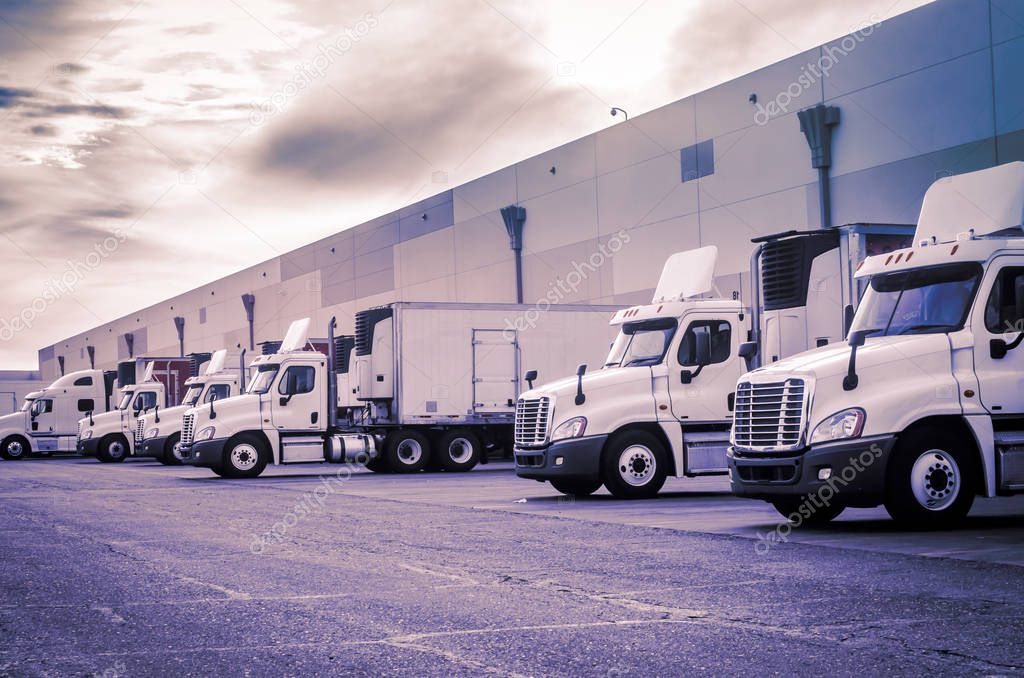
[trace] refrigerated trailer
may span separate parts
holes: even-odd
[[[926,193],[912,245],[866,259],[855,276],[865,290],[845,343],[823,347],[741,375],[737,385],[737,404],[729,461],[733,493],[771,502],[782,515],[804,522],[828,522],[846,507],[884,506],[893,518],[906,523],[930,526],[946,525],[966,515],[976,495],[991,497],[1024,492],[1024,390],[1020,388],[1024,359],[1024,162],[1014,162],[936,181]]]
[[[588,495],[603,485],[620,499],[654,497],[668,478],[727,474],[727,453],[736,399],[736,377],[760,362],[769,363],[812,346],[838,342],[857,296],[849,278],[866,251],[899,245],[913,230],[908,226],[855,224],[825,231],[792,231],[757,239],[751,262],[754,304],[749,309],[736,299],[712,298],[717,248],[712,246],[675,254],[668,258],[650,304],[617,310],[609,323],[619,333],[600,370],[580,369],[575,376],[549,383],[523,394],[518,401],[514,457],[518,476],[550,482],[556,490],[569,495]]]
[[[253,375],[244,395],[188,410],[183,421],[182,452],[186,463],[209,467],[222,476],[239,477],[259,475],[268,464],[364,461],[371,469],[409,473],[433,466],[451,471],[467,471],[481,461],[487,448],[506,444],[512,437],[516,400],[522,388],[522,365],[529,364],[547,374],[562,374],[580,359],[595,361],[606,352],[612,333],[605,319],[614,306],[558,305],[543,307],[509,304],[398,302],[356,313],[354,337],[334,337],[332,321],[329,357],[304,349],[309,320],[294,323],[277,354],[258,357],[250,367]]]
[[[70,373],[59,378],[44,389],[27,394],[20,411],[0,417],[0,456],[8,460],[19,460],[33,453],[74,452],[76,448],[77,425],[81,417],[90,412],[105,412],[112,406],[111,399],[116,375],[114,371],[103,371],[90,369]]]
[[[176,404],[184,394],[191,367],[191,358],[143,357],[119,363],[117,373],[118,380],[117,403],[111,410],[100,414],[90,412],[79,420],[76,449],[80,455],[95,457],[103,463],[121,462],[132,453],[137,420],[145,411]],[[135,381],[139,370],[144,371],[141,381]]]

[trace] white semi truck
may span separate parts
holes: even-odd
[[[557,305],[543,310],[525,305],[398,302],[356,313],[354,337],[334,337],[334,320],[330,325],[329,356],[305,349],[309,319],[294,323],[277,353],[258,357],[249,367],[252,375],[245,394],[191,409],[184,415],[181,450],[186,463],[208,467],[224,477],[257,477],[268,464],[363,462],[376,471],[415,472],[433,465],[451,471],[467,471],[483,460],[486,447],[504,445],[511,441],[516,399],[521,390],[520,365],[527,361],[553,374],[562,373],[580,355],[594,360],[605,351],[611,336],[605,319],[611,306]]]
[[[88,412],[106,412],[109,408],[116,372],[91,369],[74,372],[64,375],[42,390],[28,393],[20,411],[0,417],[0,456],[8,460],[20,460],[33,453],[75,452],[78,420]]]
[[[1020,346],[1024,337],[1024,162],[1016,162],[936,181],[926,192],[912,246],[867,259],[856,274],[865,289],[846,342],[827,346],[749,372],[739,379],[729,467],[734,494],[770,501],[783,515],[804,522],[827,522],[847,507],[884,506],[894,519],[912,525],[941,526],[966,516],[977,494],[990,498],[1024,491],[1024,347]]]
[[[109,411],[98,414],[90,412],[78,422],[77,450],[79,455],[95,457],[104,463],[123,462],[133,451],[137,420],[142,414],[157,407],[177,403],[184,393],[184,384],[190,372],[191,358],[138,358],[118,364],[118,388],[116,405]],[[136,382],[137,370],[144,365],[144,375],[141,381]]]
[[[180,465],[182,461],[180,450],[180,437],[183,415],[190,408],[239,395],[245,369],[245,349],[240,352],[235,368],[228,365],[228,350],[220,349],[212,354],[209,360],[203,363],[194,360],[195,368],[191,377],[184,382],[186,390],[180,405],[162,409],[157,407],[137,418],[132,456],[152,457],[166,465]]]
[[[755,296],[766,301],[748,310],[736,299],[698,298],[712,290],[718,248],[709,247],[678,253],[668,258],[651,303],[617,311],[610,321],[619,334],[598,371],[581,364],[576,376],[547,384],[523,394],[518,401],[515,432],[515,470],[520,477],[550,482],[556,490],[569,495],[588,495],[603,485],[617,498],[648,498],[657,494],[668,476],[685,477],[727,474],[726,455],[736,398],[735,379],[753,365],[840,339],[856,296],[851,274],[866,252],[904,242],[911,229],[905,226],[856,224],[826,231],[788,232],[759,239],[750,261]]]

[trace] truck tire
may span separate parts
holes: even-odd
[[[561,479],[552,479],[550,482],[554,489],[563,494],[574,497],[584,497],[592,494],[603,485],[600,480],[592,481],[584,481]]]
[[[111,434],[101,439],[97,452],[97,458],[100,462],[107,463],[118,463],[122,462],[127,458],[129,450],[127,442],[122,435],[115,434]]]
[[[938,431],[915,430],[901,438],[888,465],[884,505],[891,517],[901,524],[919,528],[936,528],[947,527],[963,519],[973,504],[977,482],[976,466],[969,452],[970,446],[959,437]]]
[[[483,446],[478,436],[468,429],[453,429],[442,434],[438,440],[433,455],[440,467],[446,471],[453,472],[465,472],[471,470],[479,463]]]
[[[806,508],[800,509],[805,503],[803,497],[782,497],[774,499],[770,502],[780,515],[794,522],[790,517],[796,514],[799,518],[799,525],[825,525],[842,513],[845,507],[841,504],[834,502],[826,506],[818,507],[810,502],[806,502]]]
[[[365,468],[375,473],[390,473],[391,471],[386,458],[382,453],[380,456],[370,460],[365,464]]]
[[[21,436],[16,435],[12,435],[3,440],[0,444],[0,455],[3,459],[12,461],[21,460],[28,456],[31,452],[31,447],[27,440]]]
[[[651,498],[657,495],[666,480],[666,454],[662,444],[653,434],[637,430],[625,432],[614,436],[609,440],[602,455],[602,479],[605,486],[617,499],[636,499]]]
[[[390,469],[397,473],[413,473],[423,470],[429,461],[431,454],[431,448],[429,440],[423,433],[410,429],[401,429],[388,435],[385,447],[385,458]]]
[[[180,451],[180,433],[175,433],[166,439],[163,455],[158,459],[162,464],[172,466],[183,465],[183,460]]]
[[[263,472],[269,461],[270,455],[264,442],[254,436],[242,435],[231,439],[225,447],[221,465],[212,469],[223,478],[252,478],[257,477]]]

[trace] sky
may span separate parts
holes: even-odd
[[[0,370],[36,370],[37,349],[620,121],[608,114],[613,105],[637,115],[926,3],[922,0],[396,0],[0,0],[0,290]]]

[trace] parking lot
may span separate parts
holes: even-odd
[[[69,457],[0,463],[0,491],[6,519],[0,529],[3,598],[0,604],[0,675],[274,674],[555,675],[604,676],[744,672],[875,674],[882,668],[913,674],[944,672],[1002,675],[1024,673],[1024,585],[1024,498],[979,500],[963,528],[950,532],[901,532],[880,509],[848,511],[827,528],[782,529],[769,505],[731,498],[725,479],[670,480],[659,499],[624,503],[604,494],[571,502],[543,484],[516,478],[508,463],[493,463],[466,474],[380,475],[323,465],[274,468],[255,481],[224,481],[205,470],[134,460],[119,465]],[[762,537],[774,531],[785,543],[769,543]]]

